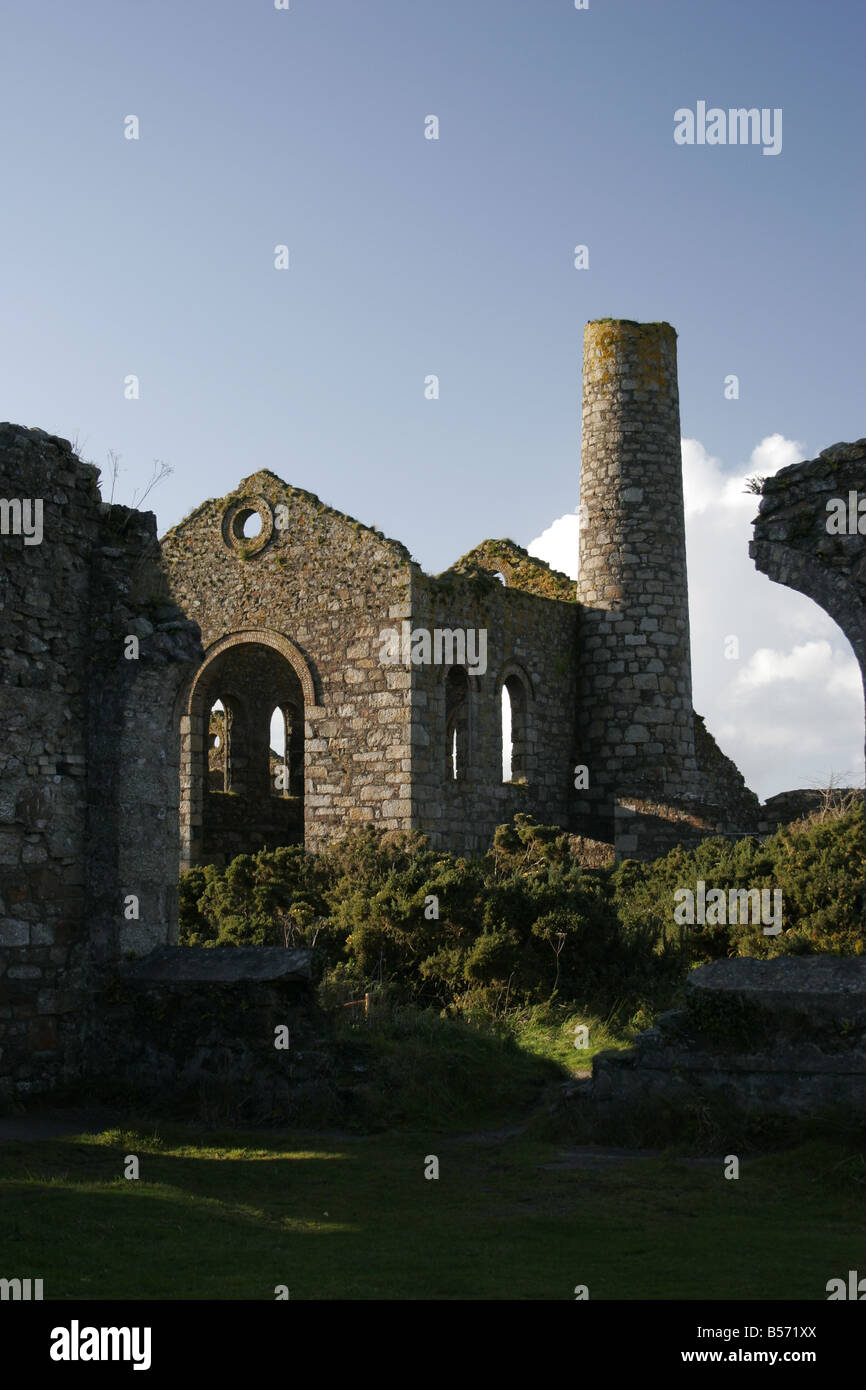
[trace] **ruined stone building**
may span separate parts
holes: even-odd
[[[675,332],[667,325],[603,320],[586,326],[579,579],[577,585],[509,541],[485,541],[439,577],[425,575],[404,547],[264,470],[253,472],[227,497],[207,501],[158,542],[154,516],[101,502],[95,466],[80,462],[66,441],[37,430],[0,424],[0,717],[0,1092],[44,1085],[81,1067],[86,1044],[86,1001],[94,979],[110,962],[176,941],[177,869],[271,846],[301,842],[312,850],[356,824],[425,831],[435,845],[469,854],[487,848],[496,826],[520,812],[615,846],[619,856],[647,857],[677,842],[758,829],[761,808],[734,765],[719,751],[692,705]],[[827,537],[824,498],[863,485],[866,440],[831,450],[766,482],[753,550],[758,568],[823,603],[866,663],[866,555],[862,536]],[[285,729],[285,754],[274,764],[269,729],[276,710]],[[510,747],[503,748],[503,701],[511,712]]]
[[[206,655],[190,686],[181,723],[181,853],[184,864],[215,861],[268,844],[303,841],[313,849],[354,822],[425,831],[441,847],[469,853],[486,849],[496,826],[521,811],[643,854],[690,832],[752,829],[759,809],[731,763],[721,757],[692,710],[675,337],[668,325],[590,324],[586,336],[580,580],[577,585],[507,541],[486,541],[438,578],[425,575],[402,547],[263,470],[245,479],[231,496],[207,502],[162,539],[162,555],[171,599],[199,626]],[[268,756],[271,714],[277,708],[285,717],[288,757],[283,788],[276,790]],[[502,698],[511,706],[510,776],[503,777]],[[208,785],[206,756],[214,736],[221,744],[215,770],[223,787]],[[215,701],[225,710],[217,735],[210,725]]]

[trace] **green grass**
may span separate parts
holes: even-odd
[[[354,1027],[336,1017],[335,1038],[342,1060],[335,1082],[344,1097],[348,1086],[353,1096],[349,1104],[334,1110],[332,1118],[339,1126],[362,1130],[413,1126],[459,1127],[501,1123],[533,1106],[544,1086],[566,1079],[566,1073],[552,1050],[524,1046],[522,1038],[508,1027],[492,1028],[488,1023],[443,1018],[432,1010],[385,1006],[375,1010],[370,1024]]]
[[[630,1044],[611,1024],[568,1005],[547,1004],[512,1012],[495,1022],[482,1014],[476,1019],[442,1019],[436,1012],[409,1007],[375,1010],[371,1024],[353,1028],[337,1019],[336,1038],[345,1048],[343,1069],[338,1082],[353,1085],[353,1106],[333,1118],[358,1130],[434,1125],[467,1126],[502,1123],[525,1112],[537,1100],[544,1086],[552,1087],[589,1068],[596,1052]],[[588,1026],[587,1048],[575,1048],[577,1025]]]
[[[612,1048],[621,1049],[630,1046],[630,1038],[623,1035],[610,1018],[603,1020],[586,1011],[578,1011],[570,1004],[555,1005],[546,1004],[519,1012],[507,1021],[508,1030],[520,1050],[553,1063],[564,1073],[573,1073],[590,1069],[592,1058],[598,1053]],[[587,1047],[577,1047],[576,1042],[585,1035]],[[576,1030],[581,1026],[586,1026],[587,1035],[578,1034]]]
[[[826,1299],[826,1281],[861,1265],[866,1235],[866,1161],[861,1153],[820,1142],[743,1163],[738,1181],[724,1180],[722,1157],[704,1166],[685,1167],[669,1155],[603,1171],[562,1165],[562,1146],[525,1135],[509,1139],[420,1132],[358,1137],[235,1135],[223,1137],[178,1130],[115,1132],[0,1145],[0,1257],[5,1273],[44,1278],[46,1299],[273,1299],[276,1284],[288,1285],[292,1299],[572,1299],[575,1284],[587,1284],[592,1299]],[[136,1182],[122,1177],[124,1155],[138,1154],[142,1174]],[[439,1181],[424,1180],[424,1162],[429,1153],[440,1158]]]

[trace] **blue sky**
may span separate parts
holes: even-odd
[[[79,439],[84,455],[103,466],[109,448],[122,455],[117,500],[130,502],[159,457],[175,470],[151,497],[161,530],[263,466],[404,542],[426,570],[439,571],[487,535],[529,544],[578,505],[581,347],[585,321],[604,316],[668,320],[678,329],[682,428],[704,485],[711,474],[719,494],[702,508],[701,555],[693,577],[695,702],[759,793],[862,770],[862,693],[842,676],[836,705],[828,672],[854,659],[839,632],[807,601],[779,590],[766,603],[766,630],[752,621],[771,585],[746,566],[731,586],[750,518],[724,512],[725,480],[749,472],[754,450],[778,435],[767,456],[787,461],[866,434],[863,246],[866,11],[858,0],[832,4],[623,0],[576,11],[572,0],[335,0],[293,0],[285,12],[262,0],[63,4],[6,0],[2,20],[3,199],[0,364],[0,416]],[[676,146],[673,111],[697,104],[783,109],[783,147],[774,157],[753,146]],[[783,677],[758,683],[744,710],[734,693],[760,650],[777,652]],[[714,623],[743,627],[741,666],[718,667]],[[786,739],[768,762],[746,731],[776,730],[785,701]],[[827,641],[827,668],[812,651],[803,678],[795,649]],[[551,555],[566,565],[575,537],[567,522]],[[802,747],[819,711],[827,739]],[[574,270],[573,246],[589,246],[589,270]],[[290,269],[274,270],[275,245],[289,245]],[[123,399],[126,375],[140,377],[140,399]],[[713,608],[713,592],[740,604],[730,616]],[[139,117],[140,139],[124,139],[124,117]],[[424,378],[439,376],[439,400],[424,399]],[[740,399],[725,400],[724,378],[738,375]],[[423,138],[427,115],[439,117],[439,140]]]

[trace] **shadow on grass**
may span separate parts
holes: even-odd
[[[862,1155],[818,1145],[748,1163],[738,1181],[725,1181],[723,1160],[689,1169],[665,1156],[595,1170],[550,1165],[562,1151],[523,1134],[495,1143],[439,1143],[424,1132],[337,1139],[322,1136],[202,1135],[179,1130],[159,1132],[112,1131],[0,1148],[0,1246],[6,1273],[44,1278],[46,1299],[274,1299],[277,1285],[287,1285],[292,1299],[572,1299],[575,1285],[586,1283],[592,1298],[825,1298],[826,1281],[857,1265],[866,1235],[866,1168]],[[123,1178],[127,1155],[139,1158],[139,1179]],[[440,1160],[438,1181],[423,1176],[433,1154]]]
[[[338,1014],[329,1019],[330,1034],[321,1050],[328,1055],[327,1066],[313,1078],[302,1079],[284,1105],[263,1105],[261,1097],[232,1071],[201,1076],[193,1085],[148,1087],[130,1084],[123,1076],[101,1077],[86,1092],[67,1089],[61,1103],[81,1106],[97,1088],[99,1098],[113,1113],[157,1115],[164,1119],[215,1127],[304,1127],[317,1130],[338,1129],[369,1133],[414,1126],[446,1131],[454,1127],[496,1123],[528,1111],[550,1083],[565,1080],[571,1073],[555,1058],[534,1054],[520,1045],[510,1033],[442,1017],[433,1011],[409,1006],[379,1009],[370,1025],[352,1029]]]

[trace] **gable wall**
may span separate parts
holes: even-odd
[[[311,495],[289,487],[271,474],[261,473],[244,481],[230,497],[207,502],[163,539],[162,549],[174,598],[200,625],[205,650],[229,635],[264,630],[293,644],[312,682],[305,705],[304,805],[305,843],[310,850],[341,834],[354,823],[370,821],[390,829],[409,828],[409,676],[405,671],[384,668],[378,660],[380,631],[407,611],[410,565],[405,549],[333,511]],[[228,529],[232,511],[247,497],[261,509],[268,538],[248,559]],[[194,757],[201,758],[205,733],[201,715],[184,730]]]

